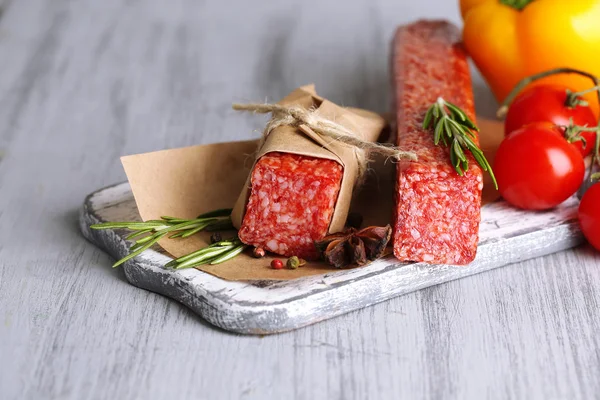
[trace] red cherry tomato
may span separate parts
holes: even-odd
[[[590,107],[578,105],[574,107],[565,106],[568,88],[558,85],[540,85],[531,87],[520,93],[510,105],[505,122],[505,134],[508,135],[513,131],[528,124],[538,122],[549,122],[563,126],[569,125],[571,117],[575,125],[593,127],[597,126],[597,121]],[[576,141],[571,144],[581,152],[584,157],[590,154],[594,147],[596,132],[582,132],[581,136],[586,139],[587,145],[583,149],[583,141]]]
[[[535,123],[516,130],[506,137],[498,148],[493,167],[497,180],[500,193],[505,200],[516,207],[532,210],[540,210],[552,208],[561,203],[575,193],[584,180],[585,168],[583,158],[576,148],[567,143],[562,136],[561,129],[549,123]]]
[[[584,195],[580,203],[579,210],[579,221],[583,234],[591,245],[595,248],[600,251],[600,183],[596,183],[589,188]]]

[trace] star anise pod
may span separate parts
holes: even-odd
[[[350,228],[342,232],[332,234],[315,243],[317,249],[323,259],[336,268],[342,268],[352,264],[356,264],[361,266],[382,256],[391,237],[392,230],[390,224],[384,227],[370,226],[358,231],[354,228]]]

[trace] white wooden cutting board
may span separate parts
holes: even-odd
[[[554,210],[547,212],[526,212],[513,209],[502,201],[483,206],[479,248],[476,260],[466,267],[417,263],[401,263],[392,257],[379,260],[365,267],[345,270],[288,281],[230,282],[195,269],[175,271],[162,268],[172,258],[156,250],[149,250],[123,265],[126,278],[131,284],[169,297],[184,304],[210,323],[227,330],[245,334],[268,334],[292,330],[374,304],[407,293],[517,262],[564,250],[580,244],[583,240],[576,221],[577,199],[572,198]],[[125,256],[131,243],[125,240],[126,230],[90,230],[90,224],[113,221],[140,220],[128,182],[95,191],[86,198],[80,217],[80,227],[86,238],[116,258]]]

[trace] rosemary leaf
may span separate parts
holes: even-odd
[[[456,172],[461,176],[463,176],[463,172],[461,168],[460,167],[460,161],[457,156],[455,152],[450,152],[450,155],[451,163],[455,169]]]
[[[108,222],[106,223],[94,224],[89,227],[96,230],[107,229],[119,229],[140,230],[144,230],[150,228],[154,229],[159,228],[168,227],[164,223],[160,224],[151,222]]]
[[[164,267],[165,269],[169,269],[174,268],[177,264],[178,263],[174,260],[169,261],[166,265],[165,263]]]
[[[446,106],[452,113],[455,117],[455,119],[459,119],[462,125],[464,125],[470,129],[468,130],[474,130],[478,132],[480,130],[474,123],[466,114],[466,113],[457,106],[452,103],[446,101]]]
[[[195,257],[189,259],[181,263],[178,263],[175,268],[179,269],[192,267],[203,261],[210,259],[214,257],[225,253],[229,250],[233,249],[235,247],[232,246],[228,247],[217,247],[213,248],[206,252]]]
[[[234,247],[240,244],[242,242],[237,238],[233,238],[231,239],[225,240],[215,243],[184,256],[182,256],[176,259],[172,260],[169,264],[175,264],[183,262],[200,255],[204,254],[211,249],[216,248],[230,247]]]
[[[174,267],[175,270],[186,269],[195,268],[204,265],[209,264],[215,259],[220,256],[216,255],[218,256],[214,256],[204,259],[201,261],[184,266],[183,267],[179,266]]]
[[[139,243],[137,242],[133,245],[130,248],[130,252],[133,251],[137,251],[138,249],[143,247],[149,242],[153,243],[153,244],[157,242],[156,235],[151,235],[153,236],[149,236],[150,240]]]
[[[149,220],[144,222],[145,224],[152,223],[158,224],[160,225],[164,225],[165,223],[165,221],[163,220]]]
[[[440,113],[440,109],[436,107],[437,108],[433,108],[432,115],[433,113],[434,121],[439,119],[441,117]]]
[[[430,125],[433,117],[433,110],[430,108],[429,108],[424,118],[423,125],[425,127],[429,128]]]
[[[173,222],[182,222],[186,221],[185,219],[181,219],[176,217],[166,216],[161,216],[160,218],[166,221]]]
[[[237,247],[218,258],[211,261],[209,265],[214,265],[222,263],[231,259],[242,253],[248,246],[246,245],[241,245]]]
[[[204,223],[195,228],[185,232],[184,231],[180,238],[186,238],[195,234],[201,231],[207,227],[211,223]]]
[[[178,264],[188,260],[196,257],[205,253],[206,251],[210,246],[209,246],[193,252],[184,256],[182,256],[169,262],[166,266],[171,267],[169,266],[174,266]]]
[[[445,118],[441,120],[441,124],[443,127],[443,133],[449,138],[447,139],[451,139],[455,136],[454,135],[453,129],[451,123],[452,120],[448,119],[449,118]]]
[[[466,163],[467,159],[464,153],[460,143],[458,139],[455,139],[453,143],[453,146],[458,158],[462,161]]]
[[[157,235],[159,236],[155,239],[157,240],[152,241],[132,252],[128,255],[118,261],[114,264],[113,263],[113,268],[115,268],[127,261],[137,256],[149,248],[156,243],[159,239],[163,237],[165,235]]]
[[[435,145],[438,145],[443,134],[444,128],[444,124],[437,124],[436,126],[435,124],[434,135],[434,141]],[[445,136],[444,138],[444,143],[445,141]]]
[[[451,132],[447,135],[456,139],[461,139],[463,135],[463,130],[464,128],[459,123],[455,121],[450,119],[446,119],[445,121],[449,127]]]
[[[169,236],[169,239],[172,239],[181,238],[183,234],[185,234],[186,231],[180,231],[178,232],[177,232]]]
[[[131,234],[126,237],[125,239],[127,240],[131,240],[135,238],[144,234],[152,232],[153,230],[154,229],[150,228],[148,229],[147,229],[135,231]]]
[[[210,245],[209,247],[226,247],[239,245],[242,242],[236,237],[234,238],[228,239],[217,242]]]
[[[152,235],[136,240],[136,244],[143,244],[153,239],[156,235]]]
[[[465,144],[465,145],[469,150],[474,149],[482,154],[484,154],[482,152],[474,141],[468,136],[461,137],[461,139],[462,140],[463,140]]]

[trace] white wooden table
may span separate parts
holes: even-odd
[[[600,254],[584,247],[433,287],[294,332],[262,338],[232,335],[211,327],[178,303],[126,284],[121,270],[111,270],[109,257],[81,238],[76,217],[85,194],[125,178],[117,159],[120,155],[173,147],[254,137],[262,120],[230,112],[230,102],[279,98],[298,85],[314,81],[322,94],[336,102],[386,112],[389,102],[387,50],[395,25],[421,17],[446,17],[459,22],[456,3],[448,0],[281,1],[113,0],[2,0],[0,30],[0,399],[166,398],[246,399],[485,398],[594,398],[600,393]],[[492,116],[496,104],[480,79],[476,79],[479,112]]]

